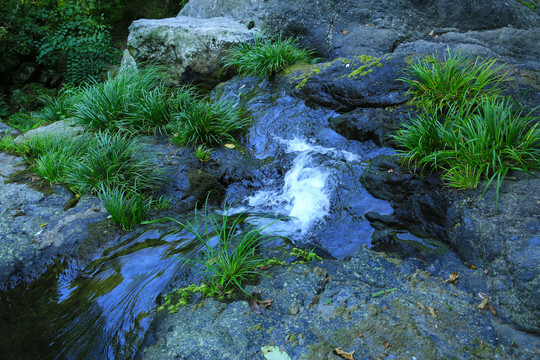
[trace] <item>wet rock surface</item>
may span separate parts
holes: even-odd
[[[482,198],[483,184],[477,190],[456,192],[440,187],[441,183],[436,174],[420,177],[406,167],[402,167],[398,157],[381,157],[373,160],[362,181],[370,193],[377,197],[390,201],[395,211],[392,215],[366,214],[372,225],[377,229],[373,237],[374,241],[399,244],[396,233],[405,230],[420,236],[427,235],[449,243],[465,263],[483,269],[487,275],[487,291],[499,309],[499,316],[525,330],[538,333],[540,329],[538,325],[540,302],[538,293],[540,277],[537,264],[540,260],[540,205],[535,194],[539,193],[540,179],[526,174],[512,174],[516,179],[504,181],[501,187],[497,206],[494,199],[495,191],[494,186],[490,187]]]
[[[246,300],[224,304],[211,299],[196,299],[192,304],[175,314],[161,314],[135,359],[241,359],[262,358],[261,347],[268,345],[276,346],[285,351],[293,359],[342,359],[333,350],[341,347],[347,352],[354,352],[354,359],[386,358],[395,359],[466,359],[480,357],[495,359],[535,359],[538,355],[540,343],[537,337],[516,331],[504,324],[488,310],[478,310],[477,305],[482,301],[476,294],[485,289],[486,276],[479,270],[468,269],[451,251],[438,258],[400,258],[362,248],[349,261],[324,260],[311,263],[272,268],[257,286],[247,286],[248,291],[262,291],[262,300],[273,300],[272,304],[259,315],[251,311]],[[455,284],[445,281],[452,272],[459,272],[462,278]],[[382,290],[383,295],[373,296]],[[396,289],[385,294],[387,289]]]

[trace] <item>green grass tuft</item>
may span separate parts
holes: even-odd
[[[246,128],[250,123],[249,119],[243,116],[241,110],[226,102],[220,101],[213,103],[208,103],[201,101],[195,101],[183,112],[175,114],[177,120],[175,124],[169,127],[173,136],[172,141],[181,145],[192,144],[204,144],[211,145],[220,144],[226,141],[234,141],[233,134]]]
[[[290,65],[300,62],[310,63],[313,59],[313,51],[302,49],[300,48],[297,40],[293,38],[283,39],[280,35],[279,37],[265,36],[258,32],[254,37],[253,41],[248,43],[240,43],[233,46],[230,50],[228,55],[225,59],[224,64],[225,68],[231,67],[243,74],[265,77],[275,74]]]
[[[397,79],[411,85],[406,94],[412,95],[410,103],[430,113],[434,112],[444,114],[451,108],[467,106],[473,102],[477,105],[485,97],[492,99],[497,98],[501,91],[501,84],[505,79],[504,66],[495,66],[496,59],[484,60],[477,58],[473,60],[461,53],[452,53],[449,49],[447,55],[443,60],[437,56],[417,61],[403,71],[407,76]]]

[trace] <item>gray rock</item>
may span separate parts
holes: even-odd
[[[348,261],[324,260],[306,264],[272,268],[257,286],[247,286],[246,291],[262,291],[262,300],[273,299],[272,305],[258,315],[251,311],[246,300],[237,300],[227,304],[210,299],[199,299],[189,306],[174,314],[161,313],[136,358],[140,360],[171,359],[209,360],[262,358],[261,347],[268,345],[274,345],[286,352],[292,359],[342,359],[334,351],[341,346],[348,352],[354,351],[354,358],[365,360],[383,356],[392,359],[468,359],[480,354],[486,358],[497,359],[534,359],[540,342],[537,337],[521,333],[498,323],[493,313],[480,311],[475,307],[482,300],[470,290],[477,289],[481,281],[471,282],[471,288],[462,289],[460,284],[445,283],[449,268],[441,268],[441,263],[410,259],[404,260],[383,253],[378,254],[364,248]],[[443,263],[451,263],[451,271],[458,271],[465,277],[476,277],[476,273],[448,254]],[[432,276],[427,267],[441,272],[439,276]],[[387,289],[397,289],[386,294],[372,295]],[[513,340],[520,348],[512,346]]]
[[[135,21],[130,27],[130,34],[128,38],[128,46],[138,61],[158,62],[166,65],[186,83],[204,80],[209,86],[217,84],[219,78],[226,78],[228,73],[222,70],[221,62],[231,45],[253,39],[253,32],[247,29],[245,25],[227,18],[198,19],[184,16],[158,20],[148,20],[144,19]]]
[[[2,122],[0,122],[0,138],[1,138],[6,135],[17,136],[19,133],[19,131],[6,124]]]
[[[138,71],[138,67],[135,60],[131,54],[130,54],[129,50],[125,49],[123,53],[123,57],[122,58],[120,67],[119,72],[125,71],[132,72],[136,72]]]
[[[506,27],[521,29],[539,28],[540,16],[516,1],[489,0],[473,1],[417,0],[413,1],[371,0],[348,0],[322,1],[296,0],[292,1],[274,0],[190,0],[179,15],[201,18],[225,16],[247,23],[252,22],[257,26],[273,33],[281,32],[286,36],[298,36],[302,45],[312,48],[325,57],[334,58],[341,56],[350,57],[364,53],[381,55],[390,52],[401,43],[419,40],[428,35],[430,31],[436,28],[457,28],[461,31],[477,30],[481,31]]]
[[[73,137],[82,134],[84,131],[84,127],[81,125],[75,125],[70,122],[65,120],[61,120],[48,125],[39,127],[28,131],[15,139],[16,142],[20,142],[35,136],[60,135],[69,137]]]
[[[52,187],[38,179],[32,179],[32,173],[27,171],[27,166],[22,158],[6,154],[0,153],[1,170],[0,175],[0,250],[0,290],[5,290],[23,282],[30,283],[44,273],[50,265],[76,251],[78,244],[88,236],[87,226],[105,218],[109,215],[101,205],[98,199],[92,196],[83,196],[75,206],[65,211],[63,209],[73,196],[69,191],[59,186]]]

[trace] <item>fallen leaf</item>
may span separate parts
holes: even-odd
[[[519,345],[514,341],[513,340],[512,345],[513,347],[518,348],[519,348]]]
[[[450,274],[448,279],[444,282],[446,283],[451,282],[455,284],[456,284],[459,277],[459,274],[456,272],[454,272]]]
[[[487,304],[488,309],[491,311],[494,316],[497,316],[497,313],[494,309],[490,304]]]
[[[345,30],[341,33],[344,34],[346,34],[350,31],[346,30]]]
[[[423,310],[425,310],[426,309],[424,305],[422,303],[418,302],[417,303],[417,304],[419,307],[420,308]]]
[[[475,265],[472,264],[468,266],[470,269],[476,269]]]
[[[429,33],[430,37],[431,36],[435,33],[434,32],[432,29]]]
[[[489,272],[489,269],[484,269],[484,273],[486,276]]]
[[[28,179],[32,182],[37,181],[37,180],[41,180],[41,177],[37,176],[33,175],[35,176],[32,176]]]
[[[269,345],[261,348],[264,357],[268,360],[291,360],[290,356],[284,351],[281,351],[278,347]]]
[[[382,309],[382,311],[388,310],[387,309],[387,308],[385,305]]]
[[[262,314],[262,311],[257,302],[256,299],[252,298],[249,298],[248,300],[248,304],[251,310],[252,311],[257,314]]]
[[[388,341],[384,341],[384,346],[387,348],[391,346],[389,342]]]
[[[435,35],[434,38],[438,38],[439,36],[440,35]]]
[[[435,318],[437,317],[436,313],[434,309],[434,308],[429,306],[428,309],[429,313]]]
[[[333,350],[337,353],[335,354],[337,354],[343,358],[349,360],[354,360],[354,359],[353,355],[355,351],[350,352],[348,353],[344,351],[343,347],[339,347]]]
[[[39,225],[41,226],[39,227],[44,227],[49,223],[43,223]]]
[[[360,333],[355,334],[357,335],[357,337],[361,338],[364,336],[362,335],[364,334]]]
[[[484,297],[486,298],[483,298],[481,303],[476,307],[481,310],[485,309],[489,302],[489,297]]]
[[[322,304],[324,305],[328,305],[332,303],[332,299],[326,299],[324,303]]]
[[[228,143],[223,145],[227,148],[228,148],[232,149],[236,147],[234,146],[236,145]]]

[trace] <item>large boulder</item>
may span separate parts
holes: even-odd
[[[540,21],[539,15],[517,1],[487,0],[472,1],[418,0],[360,0],[319,1],[299,0],[190,0],[179,15],[203,18],[225,16],[247,23],[253,22],[257,26],[274,33],[282,32],[286,36],[298,36],[302,44],[318,51],[322,56],[333,58],[342,56],[349,57],[360,53],[381,54],[391,52],[401,43],[419,40],[437,28],[453,28],[457,31],[484,30],[511,27],[518,29],[528,29],[537,28]],[[497,44],[497,38],[491,43]]]
[[[245,25],[228,18],[197,19],[189,17],[180,16],[175,18],[156,20],[141,19],[133,22],[129,29],[128,46],[138,61],[164,63],[186,83],[203,81],[210,87],[216,84],[220,78],[227,78],[227,72],[223,71],[222,60],[231,45],[246,41],[250,41],[253,37],[253,32]]]
[[[433,176],[418,177],[406,167],[402,168],[397,157],[379,157],[374,159],[361,181],[369,192],[376,197],[390,201],[395,211],[392,215],[365,214],[377,231],[374,237],[380,241],[400,241],[393,235],[401,231],[432,236],[449,243],[465,263],[484,272],[489,278],[486,290],[501,317],[516,323],[520,328],[540,334],[539,320],[540,316],[540,273],[538,266],[540,259],[540,204],[534,195],[540,193],[540,178],[516,173],[514,181],[504,181],[500,189],[498,208],[493,200],[495,188],[491,186],[482,198],[483,188],[461,192],[452,192],[440,187],[440,180]]]

